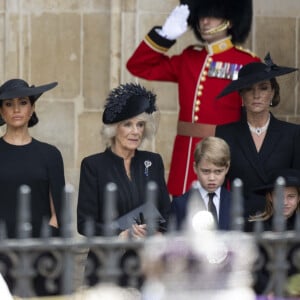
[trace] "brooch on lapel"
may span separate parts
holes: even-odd
[[[149,168],[152,164],[152,162],[148,160],[146,160],[145,162],[144,160],[145,169],[144,173],[147,177],[148,175],[148,170]]]

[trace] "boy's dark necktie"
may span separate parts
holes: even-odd
[[[218,223],[218,218],[217,211],[215,205],[213,201],[213,199],[215,195],[214,191],[213,193],[208,193],[209,200],[208,203],[208,211],[211,212],[216,223],[217,225]]]

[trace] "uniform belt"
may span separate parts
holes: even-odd
[[[180,121],[178,121],[177,128],[177,135],[188,136],[194,137],[203,138],[210,136],[214,136],[215,135],[215,131],[216,125],[207,124],[195,123]]]

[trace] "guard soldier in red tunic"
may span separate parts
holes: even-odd
[[[184,0],[172,11],[162,27],[154,27],[146,36],[129,59],[127,63],[127,69],[134,75],[149,80],[176,82],[178,84],[179,106],[177,133],[174,143],[172,158],[168,181],[168,189],[170,194],[174,196],[181,195],[189,189],[191,184],[196,178],[192,165],[195,145],[204,137],[214,135],[216,125],[228,123],[239,120],[241,112],[241,97],[236,93],[224,97],[220,100],[216,100],[216,96],[236,77],[239,70],[243,65],[260,60],[257,56],[237,45],[243,43],[250,32],[252,17],[252,0]],[[178,55],[169,56],[165,53],[175,44],[177,38],[187,30],[190,25],[201,45],[190,45]]]

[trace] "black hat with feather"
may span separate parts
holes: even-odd
[[[297,68],[284,66],[280,66],[274,63],[271,57],[270,53],[267,53],[264,59],[264,63],[260,62],[254,62],[244,65],[240,70],[238,74],[238,79],[234,80],[227,85],[223,90],[217,97],[218,98],[222,97],[236,91],[239,91],[259,82],[272,79],[280,76],[294,72],[298,70]]]
[[[145,88],[138,84],[132,83],[125,83],[127,84],[122,84],[118,87],[112,90],[106,100],[105,108],[103,113],[103,117],[102,119],[104,124],[111,124],[126,120],[145,112],[145,113],[152,114],[156,109],[155,103],[156,99],[156,95],[149,91]]]

